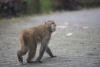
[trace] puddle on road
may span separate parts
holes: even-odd
[[[57,29],[65,29],[67,27],[63,25],[59,25],[61,26],[57,26]]]
[[[90,28],[86,25],[85,25],[80,28],[84,29],[86,29]]]
[[[72,36],[72,34],[74,33],[70,32],[65,35],[67,36]]]

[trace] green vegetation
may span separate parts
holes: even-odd
[[[40,11],[40,5],[39,0],[27,0],[27,5],[26,9],[27,7],[27,12],[30,13],[39,13]]]
[[[100,0],[78,0],[78,2],[79,2],[81,6],[90,7],[95,7],[100,6]]]
[[[30,15],[44,13],[42,14],[47,13],[48,13],[52,11],[56,11],[67,10],[75,10],[85,8],[90,8],[99,7],[100,5],[100,0],[20,0],[18,3],[17,0],[10,0],[13,1],[17,1],[15,2],[11,2],[5,3],[7,2],[2,3],[0,0],[0,16],[1,18],[4,17],[20,16],[23,15]],[[10,5],[11,4],[13,5]]]
[[[40,0],[40,12],[43,13],[47,13],[52,10],[51,4],[51,0]]]
[[[51,4],[51,0],[27,0],[27,7],[26,7],[24,8],[28,8],[27,9],[27,13],[31,14],[38,13],[47,13],[52,10]],[[20,5],[20,6],[23,10],[24,7],[25,6]]]

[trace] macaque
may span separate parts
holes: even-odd
[[[36,53],[37,45],[39,42],[41,44],[40,48],[39,55],[36,60],[36,61],[41,63],[42,62],[41,59],[43,56],[44,52],[45,52],[51,57],[55,57],[52,53],[48,45],[49,41],[51,37],[51,35],[56,29],[56,25],[54,21],[50,20],[49,20],[43,24],[40,25],[36,27],[33,27],[25,29],[20,32],[20,48],[17,53],[18,61],[21,63],[23,63],[23,57],[21,56],[23,56],[27,53],[28,53],[27,62],[27,63],[31,63],[35,62],[31,60],[34,58],[34,57]]]

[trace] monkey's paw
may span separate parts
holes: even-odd
[[[51,56],[51,58],[54,58],[58,56],[56,56]]]
[[[35,63],[35,61],[27,61],[27,63]]]
[[[34,61],[37,63],[44,63],[42,61],[38,60]]]

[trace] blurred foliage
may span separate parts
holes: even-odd
[[[100,6],[100,0],[0,0],[0,16],[8,16],[9,18],[9,15],[14,16],[16,16],[24,14],[32,14],[37,13],[35,14],[40,13],[49,13],[50,11],[63,10],[74,10],[83,8],[87,8]],[[8,1],[10,2],[5,2]]]
[[[71,10],[83,8],[86,7],[84,8],[93,7],[100,6],[100,0],[50,0],[52,1],[52,5],[54,10]]]
[[[47,13],[52,10],[51,3],[51,1],[49,0],[40,0],[40,12],[43,13]]]
[[[54,10],[69,10],[76,9],[78,4],[76,0],[51,0],[52,2],[53,11]]]
[[[27,5],[26,9],[27,7],[27,12],[30,13],[39,13],[40,11],[40,1],[38,0],[27,0]]]
[[[47,13],[52,10],[51,5],[51,1],[49,0],[27,0],[27,12],[30,13]]]
[[[79,4],[84,7],[91,7],[96,6],[100,6],[100,0],[78,0]]]

